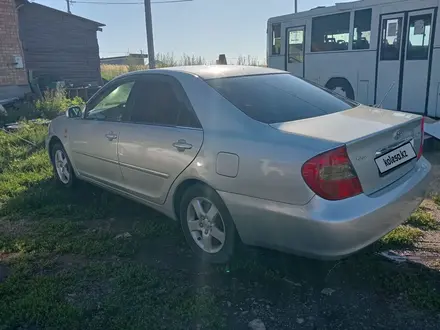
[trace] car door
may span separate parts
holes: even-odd
[[[203,142],[203,131],[183,88],[174,77],[160,74],[146,74],[138,79],[133,90],[133,105],[129,124],[123,124],[120,131],[118,149],[119,160],[126,188],[139,197],[154,203],[162,204],[165,200],[171,185],[178,176],[195,158]]]
[[[130,94],[134,84],[134,78],[116,80],[105,87],[88,102],[83,117],[75,120],[68,133],[73,163],[79,174],[87,179],[91,179],[112,186],[117,186],[123,184],[122,176],[118,162],[117,145],[119,134],[120,124],[127,120],[129,114],[128,109],[128,103]]]

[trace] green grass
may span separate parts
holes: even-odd
[[[386,235],[381,239],[381,242],[386,245],[392,247],[404,247],[411,246],[418,240],[423,236],[423,231],[417,228],[405,225],[401,225]]]
[[[411,215],[407,222],[409,224],[415,227],[426,230],[433,230],[438,229],[439,225],[438,221],[434,218],[432,214],[421,208],[419,208]]]
[[[437,193],[433,193],[435,194],[432,194],[431,198],[437,206],[440,206],[440,195]]]
[[[0,329],[23,328],[80,329],[119,329],[123,328],[186,329],[194,327],[213,328],[224,323],[224,316],[219,312],[216,294],[212,289],[195,286],[192,280],[175,271],[159,271],[134,260],[145,240],[160,237],[176,237],[179,232],[176,224],[152,210],[91,186],[83,184],[73,191],[67,191],[58,187],[52,179],[52,171],[47,152],[41,147],[48,127],[34,125],[26,125],[16,136],[0,132],[0,161],[2,165],[0,176],[0,267],[8,267],[10,275],[0,284]],[[39,147],[34,148],[18,138],[28,139]],[[129,238],[115,238],[126,231],[131,234]]]
[[[0,329],[221,329],[226,327],[228,317],[222,307],[225,301],[235,299],[236,285],[251,283],[252,288],[264,288],[268,293],[277,292],[286,279],[299,283],[322,283],[322,278],[335,277],[338,281],[392,297],[402,295],[417,307],[433,310],[440,308],[440,299],[435,287],[440,281],[437,273],[424,270],[413,271],[384,263],[372,254],[359,254],[342,262],[332,270],[335,264],[307,260],[265,250],[240,251],[238,257],[226,266],[209,266],[200,261],[191,269],[184,257],[190,253],[183,240],[178,225],[155,211],[87,184],[80,184],[75,190],[65,190],[55,185],[47,152],[41,147],[48,127],[27,124],[17,135],[10,136],[0,131],[0,275],[5,268],[9,276],[5,279],[0,278]],[[435,229],[432,219],[424,210],[418,210],[409,220],[408,225],[401,226],[383,238],[376,248],[404,247],[413,245],[423,234],[422,229]],[[38,147],[31,147],[18,137],[34,142]],[[130,237],[117,239],[116,235],[130,232]]]
[[[214,328],[214,324],[221,326],[224,321],[219,311],[215,293],[209,288],[194,288],[189,278],[182,278],[180,274],[164,271],[159,272],[145,265],[128,262],[96,261],[76,265],[58,272],[57,267],[63,266],[56,263],[27,258],[14,262],[15,272],[0,287],[0,328],[16,328],[39,327],[59,329],[173,329],[185,329],[194,328],[196,322],[204,328]]]

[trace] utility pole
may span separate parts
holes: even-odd
[[[294,13],[297,13],[298,9],[297,4],[297,0],[294,0]]]
[[[71,0],[66,0],[67,6],[67,11],[70,15],[71,14],[70,3]]]
[[[146,29],[148,53],[149,67],[149,69],[155,69],[155,55],[154,51],[153,32],[152,21],[151,4],[151,0],[144,0],[145,14]]]

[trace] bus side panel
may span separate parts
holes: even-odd
[[[356,101],[365,104],[370,105],[374,104],[375,73],[376,55],[376,51],[361,51],[357,52],[348,52],[334,53],[330,52],[320,53],[308,53],[306,63],[306,79],[313,81],[325,87],[328,81],[332,78],[345,78],[351,85],[353,89]]]
[[[277,56],[273,56],[273,55],[268,57],[268,67],[281,70],[285,70],[285,56],[283,55]]]

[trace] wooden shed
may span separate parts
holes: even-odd
[[[37,78],[42,88],[56,81],[64,81],[75,86],[100,85],[101,81],[99,49],[97,37],[97,32],[102,30],[104,24],[52,8],[36,3],[31,3],[26,0],[16,0],[19,23],[19,33],[23,49],[25,65],[31,78]]]

